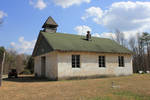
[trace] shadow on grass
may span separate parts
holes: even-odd
[[[5,78],[2,80],[6,81],[19,82],[44,82],[53,81],[54,83],[54,80],[50,80],[46,78],[40,78],[32,76],[20,76],[17,78]]]
[[[4,81],[21,82],[45,82],[52,81],[50,82],[60,81],[75,80],[83,80],[90,79],[105,78],[110,78],[115,76],[112,75],[100,75],[86,76],[80,77],[82,76],[72,77],[64,77],[61,79],[60,77],[59,81],[56,77],[56,79],[50,79],[44,78],[36,77],[33,75],[22,75],[24,76],[20,76],[17,78],[3,78]]]
[[[49,81],[53,82],[58,81],[57,79],[49,79],[45,78],[37,77],[30,75],[26,76],[20,76],[17,78],[3,78],[4,81],[20,82],[45,82]],[[71,80],[69,81],[74,80],[83,80],[90,79],[103,78],[108,78],[111,76],[92,76],[88,77],[69,77],[65,78],[65,77],[62,79],[58,80],[60,81],[64,81]]]

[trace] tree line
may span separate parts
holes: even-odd
[[[2,59],[4,51],[6,55],[5,57],[5,61],[4,65],[3,74],[8,74],[11,69],[16,69],[19,74],[32,74],[33,72],[34,66],[33,57],[32,59],[31,55],[23,54],[19,54],[14,50],[7,50],[3,47],[0,47],[0,58]]]
[[[119,31],[120,30],[116,30],[115,35],[116,36],[114,40],[125,47],[129,49],[133,52],[133,72],[135,73],[139,73],[137,72],[142,71],[146,73],[146,71],[150,71],[150,34],[147,32],[137,33],[135,37],[131,37],[128,39],[126,39],[124,35],[125,35],[124,33]]]

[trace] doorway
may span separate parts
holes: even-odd
[[[41,76],[44,77],[46,76],[46,57],[44,56],[42,57],[41,58]]]

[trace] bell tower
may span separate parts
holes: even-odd
[[[48,18],[42,27],[43,28],[45,29],[43,31],[51,33],[56,33],[58,25],[51,16],[49,17]]]

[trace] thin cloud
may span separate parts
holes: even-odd
[[[47,7],[47,3],[43,0],[37,0],[36,2],[32,0],[29,0],[29,4],[32,5],[33,5],[33,7],[38,9],[41,10],[42,10]]]
[[[107,38],[111,39],[115,39],[116,37],[114,33],[109,33],[105,32],[100,34],[101,33],[92,33],[92,28],[88,26],[84,25],[79,25],[81,26],[77,26],[73,29],[77,32],[78,35],[86,35],[87,33],[87,31],[91,31],[92,36],[96,37]]]
[[[62,7],[63,8],[67,8],[73,5],[79,5],[83,3],[90,3],[92,1],[90,0],[53,0],[53,2],[57,5]]]
[[[78,35],[83,35],[87,34],[87,31],[92,31],[92,30],[89,26],[83,25],[79,26],[77,26],[73,29],[77,32]]]
[[[11,47],[12,48],[18,52],[19,53],[24,53],[31,54],[32,52],[36,41],[35,40],[29,41],[24,40],[24,37],[20,37],[18,40],[18,43],[12,42],[10,43]]]
[[[0,19],[1,19],[8,16],[7,13],[4,12],[0,10]]]

